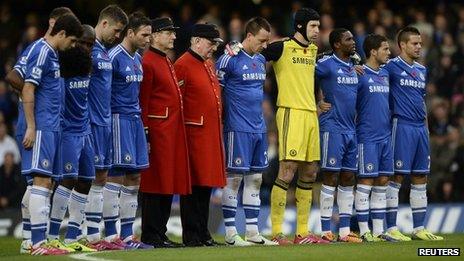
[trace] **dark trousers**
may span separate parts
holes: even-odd
[[[183,243],[187,245],[192,244],[190,243],[204,242],[211,239],[211,236],[208,227],[209,207],[212,188],[210,187],[192,186],[192,194],[186,195],[180,197],[180,205],[182,225],[183,232],[182,233]]]
[[[173,195],[160,194],[148,193],[141,193],[142,225],[142,230],[141,241],[145,243],[152,244],[155,242],[160,242],[164,241],[168,239],[166,235],[167,229],[167,223],[169,219],[170,215]]]

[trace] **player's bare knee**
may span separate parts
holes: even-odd
[[[124,182],[124,176],[119,176],[109,177],[108,175],[107,180],[106,182],[111,183],[123,184]]]
[[[93,182],[94,184],[99,186],[103,186],[105,185],[107,181],[107,177],[108,171],[106,170],[98,170],[96,171],[95,180]]]
[[[317,176],[318,167],[317,162],[312,162],[308,163],[304,163],[299,166],[299,179],[305,182],[313,182],[316,180]]]
[[[292,180],[298,168],[298,166],[296,162],[281,161],[280,164],[279,169],[278,178],[286,182],[286,183],[290,183]]]
[[[393,175],[390,179],[392,181],[396,183],[402,184],[401,183],[403,182],[404,176],[399,174],[397,174]]]
[[[125,175],[124,180],[124,185],[127,186],[135,186],[140,184],[140,173],[132,173]]]
[[[357,180],[357,184],[363,185],[367,185],[371,186],[374,185],[375,181],[374,183],[374,179],[370,178],[360,178]]]
[[[425,175],[418,175],[413,174],[410,178],[411,178],[411,184],[417,185],[420,184],[426,184],[427,182],[427,176]]]
[[[389,177],[387,176],[380,176],[376,178],[374,182],[374,186],[387,186],[389,181]]]
[[[340,185],[343,186],[353,186],[355,183],[355,173],[351,172],[341,172],[340,175]]]
[[[322,175],[323,184],[326,185],[330,186],[335,187],[337,186],[338,174],[339,173],[333,172],[323,172]]]
[[[244,182],[245,180],[245,185],[248,185],[258,190],[260,189],[262,182],[262,174],[260,173],[251,173],[251,174],[245,177]]]
[[[77,181],[77,179],[73,178],[65,178],[67,179],[63,179],[60,183],[60,185],[61,185],[70,190],[72,190],[74,187]]]
[[[84,179],[78,179],[74,188],[77,192],[88,195],[92,182],[90,180]]]
[[[33,185],[38,186],[49,189],[53,188],[52,187],[52,180],[50,177],[43,175],[39,174],[35,174],[34,176],[33,174]]]
[[[228,173],[227,176],[227,183],[228,187],[229,187],[233,190],[238,191],[239,187],[241,184],[241,183],[243,176],[239,174],[233,173]]]

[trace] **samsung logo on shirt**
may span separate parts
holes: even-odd
[[[70,89],[87,88],[89,87],[89,80],[84,80],[86,81],[73,81],[69,83],[69,87]]]
[[[266,76],[266,74],[262,73],[244,73],[246,74],[242,74],[243,79],[244,81],[249,80],[265,80]]]
[[[108,62],[98,62],[98,69],[103,70],[112,70],[112,63]]]
[[[421,88],[421,89],[425,88],[425,82],[415,81],[417,80],[403,79],[404,78],[400,79],[400,85],[403,86],[407,86],[417,88]]]
[[[388,93],[389,91],[389,86],[369,86],[369,92],[372,93],[376,92],[381,93]]]
[[[295,64],[299,64],[314,65],[315,63],[316,62],[312,59],[303,57],[292,57],[292,62]]]
[[[127,75],[126,77],[126,81],[127,83],[132,82],[142,82],[143,78],[143,75]]]
[[[356,77],[343,77],[339,76],[338,78],[337,76],[337,83],[340,84],[357,84],[358,82],[358,78]]]

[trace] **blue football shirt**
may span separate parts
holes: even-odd
[[[31,53],[31,51],[35,45],[44,40],[41,38],[32,43],[28,46],[23,51],[18,58],[17,62],[16,63],[13,68],[18,73],[22,79],[24,79],[26,72],[27,60]],[[16,128],[16,134],[18,135],[23,135],[26,129],[26,122],[22,104],[20,97],[20,101],[18,105],[18,116]]]
[[[255,133],[266,133],[266,126],[262,111],[263,93],[263,88],[266,77],[265,60],[264,56],[260,54],[256,54],[251,56],[243,50],[233,57],[227,54],[222,55],[217,61],[216,66],[219,81],[223,89],[224,119],[224,131],[237,131]]]
[[[89,101],[89,114],[91,123],[102,126],[111,126],[111,94],[112,72],[112,64],[107,50],[100,41],[96,40],[91,54],[92,56],[92,71],[90,80],[88,97]]]
[[[425,67],[416,62],[412,65],[405,62],[402,58],[398,56],[387,63],[384,68],[389,72],[390,86],[390,100],[393,117],[416,123],[424,123],[426,116],[425,102],[426,90],[426,78],[427,72]]]
[[[34,84],[36,86],[35,93],[35,114],[36,130],[58,131],[61,129],[60,122],[60,116],[62,108],[62,100],[63,96],[62,85],[62,80],[60,77],[60,70],[57,53],[45,40],[36,44],[31,50],[27,62],[25,73],[25,82]]]
[[[136,52],[133,56],[120,44],[113,48],[110,52],[110,58],[112,62],[113,72],[111,96],[111,109],[113,114],[134,115],[140,115],[141,111],[139,100],[140,85],[143,79],[142,60],[141,56]]]
[[[359,76],[359,86],[357,98],[357,134],[358,142],[362,143],[382,141],[383,140],[391,135],[391,118],[389,104],[389,73],[383,68],[376,70],[364,65],[364,74]]]
[[[78,77],[66,78],[64,79],[65,95],[65,103],[63,127],[63,132],[66,134],[76,135],[81,136],[85,135],[90,134],[90,122],[88,104],[88,99],[90,76],[76,76]]]
[[[322,113],[319,117],[320,127],[320,131],[325,132],[330,132],[344,134],[354,134],[356,131],[355,126],[356,104],[358,85],[358,78],[353,66],[352,62],[345,62],[340,59],[334,54],[321,58],[316,65],[316,76],[319,80],[324,97],[324,100],[332,105],[332,107],[328,112]]]

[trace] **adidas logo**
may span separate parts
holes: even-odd
[[[372,78],[369,78],[368,82],[371,83],[375,82],[373,81]]]
[[[97,58],[100,59],[102,58],[101,54],[99,53],[98,52]]]
[[[125,71],[131,71],[130,67],[128,66],[127,65]]]
[[[343,70],[340,68],[337,72],[337,73],[342,74],[343,74]]]
[[[248,69],[247,65],[244,65],[242,68],[242,70],[247,70]]]
[[[407,76],[407,74],[404,70],[401,74],[401,76]]]

